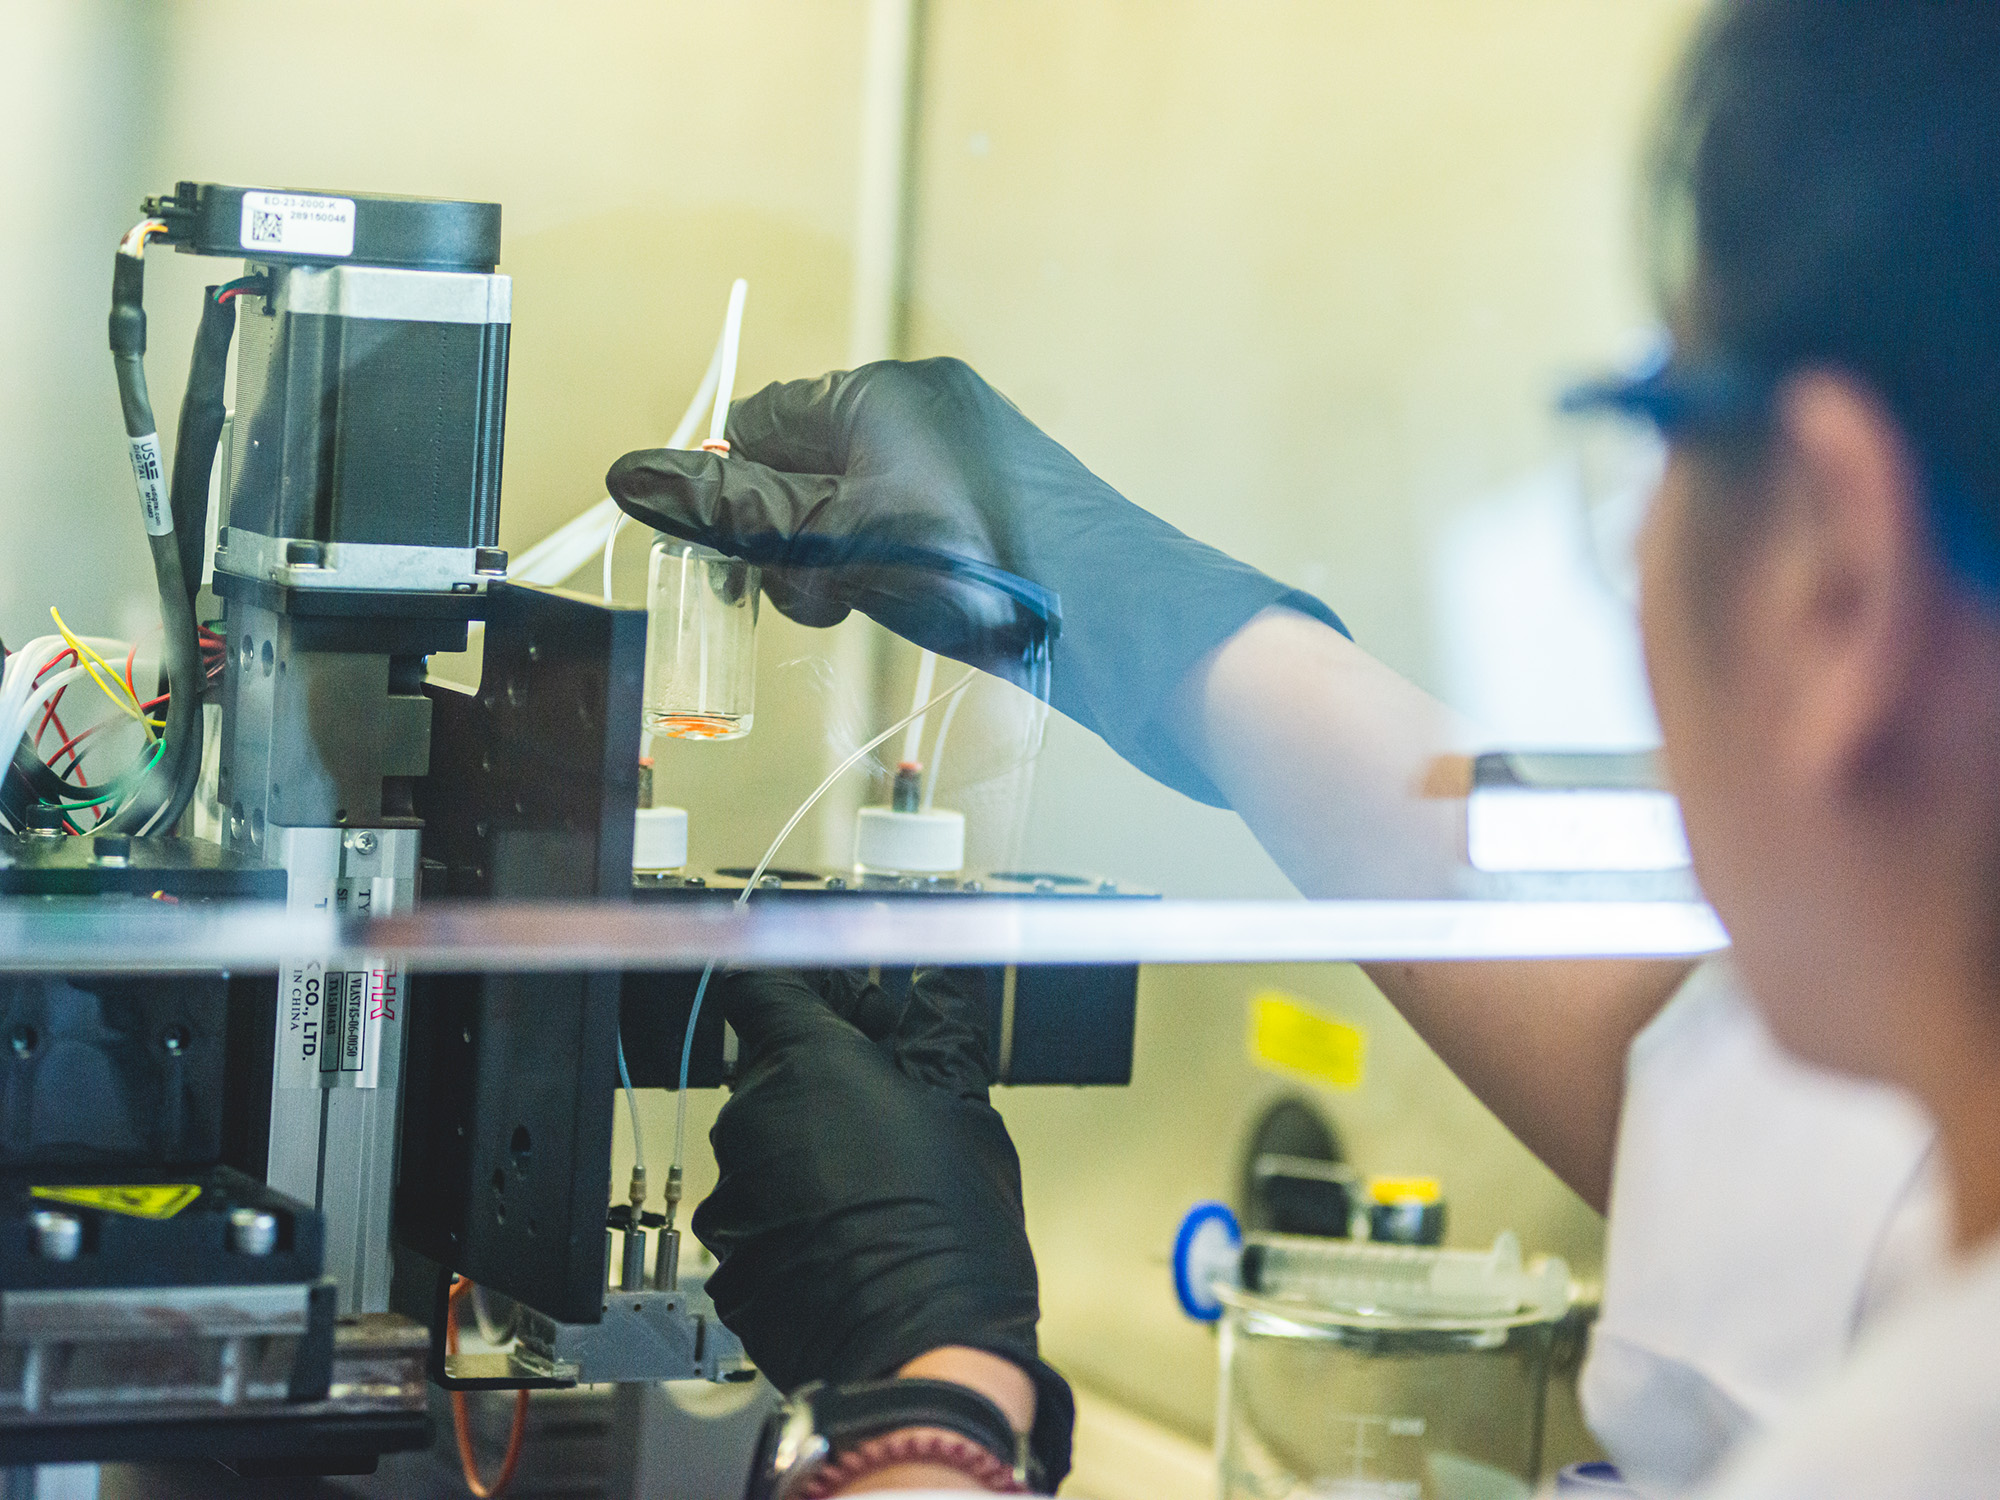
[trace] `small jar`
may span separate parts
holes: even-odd
[[[663,535],[653,542],[649,571],[647,660],[644,708],[645,727],[651,734],[691,740],[730,740],[749,734],[754,718],[755,634],[760,592],[760,569],[715,550]]]

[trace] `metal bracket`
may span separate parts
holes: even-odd
[[[447,1354],[445,1333],[452,1272],[441,1271],[431,1327],[429,1366],[431,1379],[446,1390],[546,1389],[588,1384],[622,1384],[694,1379],[732,1383],[756,1378],[739,1340],[720,1321],[704,1289],[697,1284],[670,1291],[609,1292],[597,1323],[567,1323],[521,1305],[517,1340],[508,1351],[471,1354]]]
[[[450,1294],[454,1273],[447,1267],[440,1270],[429,1328],[427,1371],[431,1382],[448,1391],[560,1389],[573,1387],[579,1383],[576,1368],[553,1365],[540,1371],[520,1366],[510,1352],[448,1354],[446,1336]]]
[[[563,1323],[524,1307],[519,1342],[532,1356],[558,1367],[575,1369],[584,1383],[628,1383],[692,1379],[725,1382],[753,1379],[756,1373],[746,1360],[740,1341],[721,1323],[705,1291],[696,1285],[669,1291],[612,1292],[608,1295],[601,1322],[590,1324]]]

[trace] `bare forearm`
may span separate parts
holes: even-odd
[[[1293,611],[1272,610],[1254,620],[1189,677],[1180,714],[1185,747],[1205,769],[1298,888],[1309,897],[1447,897],[1464,893],[1465,754],[1479,743],[1474,728],[1335,632]],[[1686,974],[1685,964],[1647,961],[1487,962],[1366,965],[1369,975],[1440,1056],[1520,1139],[1587,1201],[1602,1208],[1608,1192],[1627,1047]]]
[[[1510,1130],[1583,1200],[1603,1212],[1609,1196],[1626,1056],[1630,1042],[1685,978],[1689,966],[1677,960],[1568,961],[1368,964],[1362,968],[1450,1068]]]

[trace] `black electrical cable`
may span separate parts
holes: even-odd
[[[223,300],[222,294],[238,284],[208,287],[190,361],[188,380],[179,417],[172,469],[170,504],[184,583],[191,597],[199,590],[207,531],[207,507],[210,477],[226,414],[224,395],[229,347],[236,322],[234,300]]]
[[[171,830],[192,797],[200,771],[199,707],[204,676],[192,593],[187,586],[171,508],[161,472],[157,433],[144,372],[146,321],[143,306],[145,226],[131,234],[115,256],[109,338],[123,414],[146,521],[164,625],[166,671],[172,688],[160,757],[142,773],[138,787],[95,831],[116,834]]]

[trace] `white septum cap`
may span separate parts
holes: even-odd
[[[864,807],[857,812],[855,865],[872,871],[911,874],[944,874],[958,871],[964,865],[965,827],[963,814],[956,811],[898,812],[888,807]]]
[[[634,870],[664,870],[680,868],[686,864],[688,847],[688,812],[678,807],[638,808],[636,815],[632,862]]]

